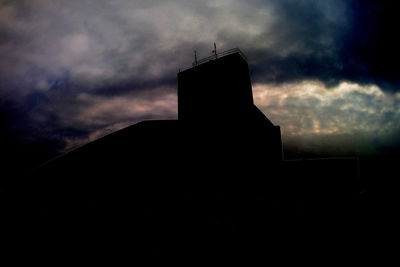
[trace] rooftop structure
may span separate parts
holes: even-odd
[[[247,58],[243,52],[238,48],[234,48],[222,52],[220,53],[215,53],[214,55],[203,58],[199,60],[197,60],[197,56],[195,56],[195,60],[192,64],[192,67],[195,67],[213,60],[232,54],[238,53],[246,62],[248,61]],[[187,69],[182,70],[183,71]]]
[[[254,113],[259,113],[258,118],[264,117],[264,119],[268,120],[254,105],[252,91],[251,81],[246,57],[239,49],[235,48],[200,60],[194,63],[192,68],[187,69],[178,73],[178,116],[179,120],[187,120],[230,121],[253,120]]]

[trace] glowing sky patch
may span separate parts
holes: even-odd
[[[380,135],[386,134],[396,128],[400,128],[399,94],[383,93],[381,89],[374,85],[362,86],[354,83],[344,82],[333,88],[326,88],[323,83],[312,81],[305,81],[295,84],[286,84],[278,86],[274,86],[257,84],[253,87],[255,103],[277,124],[281,125],[284,135],[293,136],[298,136],[306,134],[351,134],[361,132]]]

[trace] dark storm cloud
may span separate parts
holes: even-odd
[[[260,41],[269,36],[274,40],[271,48],[251,50],[249,54],[250,58],[254,59],[253,70],[256,80],[269,83],[276,82],[300,81],[306,79],[316,79],[324,82],[329,86],[337,85],[341,81],[351,81],[366,84],[378,84],[383,90],[399,91],[400,79],[399,71],[396,66],[400,59],[399,42],[396,38],[396,12],[399,8],[399,3],[395,1],[355,1],[277,1],[274,6],[279,18],[274,23],[272,33],[265,35]]]
[[[352,31],[345,37],[342,53],[342,57],[346,58],[350,73],[354,64],[358,64],[364,68],[358,72],[360,80],[365,79],[366,81],[376,83],[385,88],[397,91],[399,90],[400,80],[399,69],[397,66],[400,59],[400,54],[399,50],[400,42],[396,35],[398,31],[398,12],[400,5],[399,1],[390,1],[386,0],[380,1],[365,1],[355,0],[351,2]]]
[[[209,56],[215,41],[219,51],[239,46],[248,56],[253,81],[260,84],[284,84],[309,80],[319,80],[332,87],[343,81],[349,81],[365,84],[376,84],[386,91],[398,91],[399,76],[394,64],[399,60],[398,43],[392,36],[395,31],[395,11],[398,5],[392,1],[318,0],[301,1],[255,0],[247,1],[225,0],[192,1],[180,0],[171,1],[89,0],[84,1],[38,0],[0,1],[0,106],[3,119],[1,126],[8,135],[24,136],[29,134],[37,139],[50,140],[61,149],[67,142],[70,147],[82,141],[138,120],[153,118],[172,118],[176,112],[176,103],[171,102],[176,89],[176,74],[179,68],[189,67],[193,59],[193,50],[197,50],[199,57]],[[387,120],[392,118],[388,113]]]
[[[193,49],[197,49],[200,57],[209,55],[212,42],[216,41],[222,50],[238,45],[248,54],[255,82],[277,82],[300,81],[304,79],[317,79],[332,85],[344,80],[368,83],[378,83],[385,89],[396,90],[399,76],[393,63],[398,58],[397,43],[392,36],[395,27],[393,10],[399,5],[388,1],[274,1],[206,1],[199,3],[188,3],[184,1],[51,1],[39,0],[35,1],[2,1],[2,16],[0,27],[2,45],[0,51],[2,59],[0,66],[3,87],[11,87],[23,92],[33,89],[44,90],[51,88],[59,78],[68,75],[72,82],[93,93],[109,93],[114,94],[147,87],[150,82],[154,86],[168,84],[172,86],[177,69],[191,65]]]

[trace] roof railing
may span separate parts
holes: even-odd
[[[179,71],[184,71],[200,65],[216,59],[219,58],[236,53],[239,53],[242,58],[247,62],[248,61],[247,58],[242,51],[238,48],[233,48],[220,53],[215,54],[211,56],[198,60],[192,63],[192,67],[186,68]]]

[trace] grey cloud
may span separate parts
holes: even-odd
[[[372,18],[364,14],[371,4],[363,4],[357,1],[245,1],[205,1],[199,2],[177,1],[53,1],[34,1],[3,2],[2,9],[1,32],[5,33],[0,51],[4,63],[0,67],[1,76],[7,77],[5,86],[30,87],[26,90],[51,88],[52,81],[68,73],[69,77],[84,88],[95,90],[99,87],[118,87],[119,83],[157,81],[161,84],[176,73],[179,68],[192,63],[192,50],[197,49],[200,55],[208,55],[215,40],[222,50],[239,45],[248,55],[256,82],[279,83],[307,79],[319,79],[332,86],[343,80],[371,83],[375,82],[390,89],[396,84],[393,78],[384,81],[384,76],[378,74],[372,60],[362,61],[354,49],[365,48],[363,53],[387,53],[382,50],[368,51],[369,44],[363,46],[351,36],[364,40],[369,40],[370,44],[381,43],[376,35],[368,35],[368,29],[356,32],[365,23],[370,27]],[[383,22],[380,13],[374,17],[380,26],[391,27]],[[391,7],[385,2],[384,7]],[[396,54],[397,50],[390,50]]]
[[[391,24],[382,14],[392,15],[384,8],[375,8],[376,17],[367,12],[379,1],[340,1],[335,0],[285,1],[272,0],[266,1],[211,0],[207,1],[126,0],[104,1],[21,0],[17,1],[0,1],[0,108],[5,117],[14,118],[17,122],[4,122],[1,127],[10,129],[12,124],[19,126],[11,128],[23,135],[29,132],[39,133],[45,139],[51,140],[56,139],[58,144],[77,138],[85,138],[112,125],[143,119],[171,117],[171,108],[161,108],[168,100],[156,107],[135,115],[130,102],[144,101],[150,106],[164,95],[160,88],[167,88],[168,94],[176,90],[176,74],[179,69],[190,66],[193,59],[193,50],[197,50],[200,58],[210,55],[213,41],[217,43],[218,51],[239,46],[248,56],[253,82],[280,85],[308,80],[318,80],[333,88],[343,81],[351,81],[363,84],[378,84],[383,90],[396,91],[399,80],[392,64],[388,64],[388,55],[398,59],[397,47],[391,44],[387,52],[382,42],[390,40]],[[298,128],[305,124],[309,130],[318,127],[329,128],[329,124],[321,118],[314,118],[304,109],[292,123],[293,127]],[[342,114],[332,104],[330,112],[320,114],[340,123]],[[124,97],[128,100],[119,102],[127,112],[104,108],[105,103],[114,104]],[[398,117],[388,110],[381,119],[389,121]],[[298,101],[294,98],[284,103],[295,110]],[[394,7],[389,1],[381,1],[380,7]],[[377,30],[369,31],[375,24],[379,26]],[[86,102],[79,99],[83,95],[87,96]],[[310,106],[320,106],[316,103],[309,102]],[[381,36],[378,29],[386,29]],[[357,96],[352,96],[354,101],[358,101]],[[353,124],[358,119],[354,114]],[[290,115],[287,110],[280,113]],[[388,73],[381,73],[380,67]],[[83,120],[76,120],[80,114]],[[281,108],[280,104],[276,104],[276,109]]]

